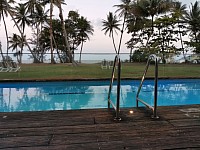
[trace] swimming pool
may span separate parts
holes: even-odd
[[[27,111],[34,111],[57,110],[84,109],[99,108],[107,108],[107,100],[109,85],[109,81],[104,80],[102,81],[74,81],[40,82],[12,82],[0,83],[0,112]],[[200,104],[200,79],[176,79],[172,80],[158,80],[158,106],[180,105],[195,104]],[[135,107],[136,105],[135,99],[137,90],[140,83],[139,80],[121,80],[120,107]],[[145,80],[139,97],[152,105],[153,105],[154,85],[154,80]],[[112,90],[111,99],[114,101],[116,98],[116,93],[117,89],[115,84]]]

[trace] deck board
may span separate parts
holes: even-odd
[[[115,149],[151,149],[155,150],[166,149],[200,149],[200,105],[188,105],[186,106],[176,106],[158,107],[158,111],[159,119],[152,119],[150,111],[143,108],[131,108],[121,109],[120,115],[122,119],[121,121],[114,121],[114,112],[106,109],[76,110],[36,112],[24,112],[0,113],[0,149],[11,150],[11,149],[32,150],[37,149],[44,150],[71,149],[69,150],[98,149],[102,149],[106,150]],[[133,109],[133,114],[128,113]]]

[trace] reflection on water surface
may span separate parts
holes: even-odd
[[[109,85],[109,81],[68,81],[64,82],[31,82],[9,83],[0,83],[0,112],[25,111],[32,111],[55,110],[85,109],[98,108],[107,108],[107,100]],[[158,85],[158,105],[162,106],[171,105],[179,105],[196,104],[200,104],[200,80],[198,79],[192,80],[187,79],[183,80],[159,80]],[[136,80],[124,80],[121,82],[121,86],[120,103],[121,107],[135,107],[135,100],[136,94],[140,81]],[[154,85],[154,81],[150,80],[145,80],[139,97],[149,103],[153,105]],[[115,85],[112,90],[111,99],[114,100],[116,99],[116,92],[117,90]]]

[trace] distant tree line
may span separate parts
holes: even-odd
[[[113,5],[118,8],[115,13],[109,12],[106,19],[102,21],[102,30],[112,38],[112,42],[116,53],[120,52],[121,41],[124,30],[125,31],[132,36],[126,44],[130,50],[130,61],[144,61],[148,55],[153,53],[161,55],[164,63],[166,56],[170,53],[178,54],[182,53],[184,57],[189,50],[199,55],[200,51],[200,5],[198,1],[191,3],[189,7],[177,0],[121,0],[121,4]],[[70,11],[67,15],[63,14],[63,5],[65,5],[64,0],[24,0],[23,3],[18,3],[14,0],[0,0],[0,19],[3,23],[6,34],[7,42],[7,57],[9,49],[10,50],[14,51],[19,63],[21,63],[24,49],[28,49],[35,63],[40,63],[44,61],[44,57],[46,53],[51,53],[51,63],[55,63],[55,56],[61,62],[68,62],[73,63],[74,59],[74,52],[80,46],[80,57],[79,61],[81,62],[81,55],[84,43],[89,39],[89,35],[92,35],[94,31],[93,27],[86,17],[81,16],[77,11]],[[10,16],[15,26],[19,30],[19,35],[14,32],[12,36],[8,34],[7,24],[5,18]],[[119,45],[116,44],[115,40],[114,33],[119,31],[121,32]],[[25,31],[28,28],[32,27],[32,38],[27,39]],[[57,19],[54,14],[55,7],[60,11]],[[0,47],[0,55],[4,60],[5,56]]]
[[[45,54],[51,52],[51,63],[55,63],[54,51],[58,52],[56,56],[60,62],[68,62],[73,63],[74,59],[74,51],[80,46],[80,62],[81,60],[81,55],[83,48],[84,43],[89,39],[89,35],[92,35],[94,31],[90,21],[86,18],[82,16],[76,11],[69,11],[68,15],[64,17],[62,6],[65,5],[64,0],[24,0],[23,3],[16,3],[15,0],[0,0],[0,21],[3,21],[4,26],[6,34],[7,42],[7,56],[10,49],[15,52],[15,56],[20,64],[22,62],[22,58],[24,47],[25,47],[29,50],[34,61],[34,63],[43,63]],[[20,35],[15,33],[11,36],[8,35],[7,23],[4,18],[9,16],[11,17],[20,34]],[[27,40],[25,30],[28,26],[32,28],[32,37]],[[59,18],[55,18],[53,12],[55,5],[59,11]],[[2,49],[0,49],[0,54],[3,59],[8,58],[3,55]],[[49,9],[46,9],[48,5]]]

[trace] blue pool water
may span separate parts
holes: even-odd
[[[109,85],[109,81],[65,81],[59,82],[26,82],[4,83],[0,83],[0,112],[27,111],[60,110],[81,109],[102,108],[107,108],[107,100]],[[195,104],[200,104],[200,79],[176,79],[172,80],[158,80],[158,106],[180,105]],[[120,103],[121,107],[135,107],[136,105],[135,99],[137,90],[140,83],[140,80],[121,80],[121,86]],[[145,80],[139,97],[145,101],[153,105],[154,86],[154,80]],[[111,98],[114,102],[116,99],[116,85],[114,85],[112,91]]]

